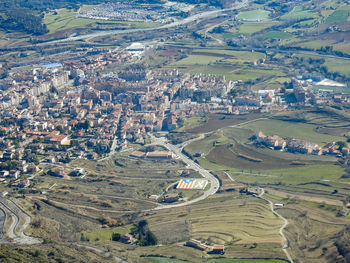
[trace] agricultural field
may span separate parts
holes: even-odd
[[[350,62],[345,62],[344,64],[344,60],[339,59],[327,58],[325,64],[325,65],[331,73],[332,72],[337,72],[341,74],[349,76],[350,74]]]
[[[334,41],[328,40],[312,40],[310,41],[305,41],[292,43],[289,45],[294,46],[296,46],[304,48],[315,49],[320,49],[322,47],[333,45]]]
[[[227,251],[225,257],[233,257],[235,253],[235,248],[244,247],[244,245],[256,243],[260,244],[280,244],[281,238],[277,232],[282,223],[282,221],[274,216],[269,209],[267,203],[258,199],[246,197],[235,194],[226,193],[213,196],[208,199],[197,204],[186,208],[173,209],[170,211],[161,211],[157,212],[153,215],[147,217],[153,232],[157,234],[162,243],[170,243],[184,241],[189,238],[186,229],[190,230],[190,237],[200,240],[209,244],[227,244]],[[215,213],[210,213],[214,205],[216,208]],[[175,233],[170,236],[163,233]],[[256,223],[252,224],[253,220]],[[219,225],[218,220],[221,222]]]
[[[129,28],[150,27],[157,26],[157,23],[151,23],[129,22],[111,21],[80,18],[78,16],[80,13],[70,9],[60,9],[55,12],[50,13],[45,15],[44,22],[46,24],[50,34],[56,33],[58,31],[65,30],[73,28],[77,28],[96,27],[100,25],[104,25],[121,28]],[[87,9],[93,6],[84,6],[83,9]]]
[[[190,144],[185,147],[185,151],[189,154],[193,156],[198,152],[202,152],[203,156],[197,159],[201,165],[209,169],[219,171],[225,170],[230,172],[231,176],[238,182],[253,184],[260,183],[270,185],[276,185],[289,191],[294,191],[291,189],[299,189],[300,193],[306,192],[321,194],[330,194],[336,190],[340,195],[331,198],[343,198],[345,194],[349,192],[347,185],[350,181],[344,177],[344,168],[336,164],[336,158],[331,156],[319,156],[287,153],[273,150],[266,148],[257,148],[249,139],[257,130],[261,130],[268,135],[276,134],[281,136],[299,138],[323,145],[330,141],[346,140],[346,138],[338,135],[333,134],[344,130],[338,127],[331,131],[323,129],[316,125],[297,122],[288,122],[270,119],[265,119],[241,125],[239,128],[226,128],[206,136],[205,138],[195,143]],[[327,118],[319,116],[316,118],[327,123]],[[304,115],[311,120],[313,117],[312,112]],[[336,117],[332,119],[336,122]]]
[[[292,38],[293,36],[293,35],[287,32],[277,31],[270,31],[264,34],[265,39],[266,38],[271,39],[285,39]]]
[[[202,65],[208,65],[208,64],[217,62],[222,59],[220,56],[215,56],[197,55],[189,55],[189,56],[183,59],[172,64],[171,66],[175,67],[178,66],[183,66]]]
[[[340,10],[336,10],[328,16],[325,22],[327,23],[344,22],[348,20],[350,10],[342,10],[338,9]]]
[[[336,258],[341,259],[345,257],[338,252],[336,240],[341,241],[346,232],[345,225],[349,223],[349,219],[336,217],[334,214],[314,207],[301,204],[290,204],[277,211],[288,219],[290,223],[286,230],[287,237],[290,243],[292,256],[299,258],[304,258],[308,262],[312,263],[325,262],[334,262]]]
[[[270,12],[266,10],[258,9],[256,10],[246,11],[241,13],[237,15],[237,18],[241,20],[256,21],[265,21],[269,20],[269,16]]]
[[[262,120],[250,123],[242,126],[242,128],[246,128],[256,132],[260,130],[266,135],[277,135],[281,137],[290,137],[307,141],[312,143],[316,143],[322,146],[330,142],[345,140],[347,139],[345,137],[337,136],[332,136],[325,134],[319,133],[314,130],[318,127],[311,124],[303,123],[287,122],[276,120],[268,119],[270,120]]]
[[[274,23],[266,22],[246,22],[238,26],[239,32],[243,34],[252,34],[260,31],[273,25],[274,25]]]
[[[295,6],[292,11],[285,15],[281,16],[281,19],[285,20],[292,19],[297,19],[314,18],[318,16],[314,13],[313,13],[306,9],[307,10],[302,9],[304,8],[300,6]]]

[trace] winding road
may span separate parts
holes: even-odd
[[[150,133],[151,138],[153,139],[155,143],[164,147],[176,154],[182,161],[188,165],[188,167],[200,173],[201,176],[208,180],[210,184],[210,188],[206,191],[200,196],[192,200],[186,201],[182,203],[171,205],[161,205],[152,209],[153,210],[159,210],[180,207],[192,204],[200,201],[205,199],[210,196],[216,193],[220,185],[218,179],[208,171],[183,154],[182,151],[184,144],[179,145],[181,146],[176,146],[172,144],[168,143],[164,137],[157,138]]]
[[[283,243],[282,250],[285,254],[290,262],[293,263],[295,263],[294,262],[287,249],[289,247],[288,242],[288,240],[283,232],[283,231],[287,226],[289,223],[289,221],[277,212],[275,211],[273,202],[270,200],[263,197],[263,196],[265,192],[263,188],[260,188],[261,192],[258,197],[263,200],[267,201],[269,203],[271,211],[273,213],[284,221],[284,223],[281,227],[279,231],[279,232],[283,239]]]
[[[8,238],[12,239],[15,242],[21,244],[25,244],[29,245],[43,243],[40,239],[28,236],[24,234],[24,230],[27,228],[31,221],[31,217],[28,215],[11,200],[4,198],[0,198],[0,205],[2,210],[5,211],[5,214],[9,215],[12,219],[8,227],[5,232]]]

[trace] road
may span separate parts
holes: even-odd
[[[6,213],[12,217],[11,223],[6,230],[6,235],[16,243],[29,245],[32,244],[38,244],[43,242],[39,239],[25,235],[23,231],[27,228],[31,221],[31,217],[28,215],[20,208],[13,202],[10,200],[5,198],[1,198],[0,203],[1,209],[3,209]]]
[[[259,188],[261,189],[261,192],[258,197],[268,202],[270,206],[270,208],[272,212],[273,213],[284,221],[284,223],[281,227],[279,231],[279,232],[283,239],[283,243],[282,250],[285,254],[290,262],[293,263],[295,263],[294,262],[287,249],[288,249],[289,245],[288,246],[288,241],[283,231],[287,226],[289,223],[289,221],[277,212],[275,211],[273,202],[268,199],[264,198],[263,196],[265,192],[263,188]]]
[[[220,185],[218,180],[215,176],[205,169],[183,154],[182,153],[183,145],[177,146],[168,143],[164,137],[158,138],[154,137],[151,133],[151,137],[155,142],[155,143],[164,147],[176,154],[183,162],[187,164],[189,168],[199,172],[201,176],[208,180],[210,184],[210,188],[206,191],[200,196],[192,200],[186,201],[182,203],[170,205],[161,205],[151,210],[159,210],[173,208],[180,207],[192,204],[205,199],[210,196],[216,193]]]
[[[217,42],[220,46],[224,46],[224,41],[220,39],[213,36],[209,31],[210,31],[219,26],[227,22],[230,19],[228,19],[224,20],[224,21],[214,25],[205,30],[205,36],[207,36],[211,38]]]
[[[210,189],[204,192],[204,194],[192,200],[187,201],[182,203],[170,205],[161,205],[151,210],[157,210],[173,208],[186,206],[203,200],[217,192],[220,184],[217,178],[207,170],[202,167],[198,164],[182,153],[183,148],[189,144],[202,139],[207,135],[208,135],[223,129],[223,128],[217,130],[206,133],[202,133],[197,137],[193,139],[183,142],[182,144],[174,145],[167,142],[166,138],[162,137],[158,138],[151,134],[150,135],[154,142],[149,145],[153,145],[157,144],[163,146],[177,155],[183,162],[187,164],[189,168],[199,172],[201,176],[208,180],[210,184]],[[265,118],[259,118],[254,120],[250,120],[239,124],[228,126],[231,127],[236,127],[253,122],[260,120],[267,119]]]
[[[115,135],[113,139],[113,140],[110,151],[107,155],[107,156],[104,157],[98,160],[98,162],[104,161],[104,160],[108,159],[115,154],[116,150],[115,152],[117,145],[117,136]]]
[[[4,229],[4,225],[6,217],[6,214],[4,210],[2,209],[0,209],[0,231],[1,229],[0,234],[0,243],[2,242],[3,238],[3,232],[2,230]]]
[[[147,32],[151,31],[171,28],[191,23],[197,20],[212,16],[224,12],[236,9],[239,9],[247,5],[249,1],[248,0],[244,0],[241,2],[237,2],[230,7],[231,8],[212,10],[214,11],[208,11],[192,15],[184,19],[160,26],[152,28],[142,28],[123,30],[116,30],[106,31],[95,33],[77,36],[73,36],[62,39],[36,44],[33,46],[40,46],[50,44],[55,44],[65,42],[83,40],[88,39],[90,40],[97,37],[101,37],[111,35],[126,34],[138,32]]]

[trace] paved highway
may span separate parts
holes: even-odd
[[[31,221],[31,217],[28,215],[20,208],[13,202],[11,200],[4,198],[0,198],[0,204],[2,208],[6,213],[12,217],[11,223],[5,231],[6,235],[16,243],[23,244],[37,244],[43,242],[39,239],[28,236],[24,234],[24,230],[27,228]]]
[[[192,200],[177,204],[171,205],[161,205],[151,210],[157,210],[166,209],[185,206],[191,204],[192,204],[205,199],[211,195],[216,193],[220,185],[218,180],[215,176],[182,153],[183,145],[178,146],[168,143],[164,137],[158,138],[154,137],[151,133],[151,137],[155,142],[157,144],[163,146],[177,155],[183,162],[187,164],[189,168],[199,172],[201,176],[208,180],[210,184],[210,188],[206,191],[199,197]]]

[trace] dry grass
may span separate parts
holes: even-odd
[[[216,243],[221,244],[233,243],[238,244],[267,243],[280,243],[281,239],[278,232],[279,227],[283,222],[271,213],[266,203],[255,198],[240,198],[239,196],[230,194],[220,194],[201,203],[185,208],[174,209],[167,211],[160,211],[148,218],[152,229],[164,228],[164,224],[168,229],[172,225],[176,225],[181,222],[185,222],[188,229],[190,229],[190,237],[199,239],[212,244]],[[177,228],[173,232],[180,232]]]

